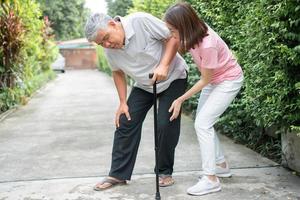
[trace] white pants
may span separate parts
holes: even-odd
[[[217,134],[216,134],[213,126],[228,107],[233,100],[235,98],[241,87],[243,82],[243,76],[242,76],[236,80],[226,81],[219,84],[210,84],[203,88],[199,97],[197,110],[196,115],[195,124],[194,124],[197,136],[200,146],[202,161],[202,169],[205,175],[215,175],[216,164],[219,164],[225,161],[224,157]]]

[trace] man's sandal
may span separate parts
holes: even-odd
[[[126,180],[119,181],[119,180],[112,179],[108,178],[104,178],[103,180],[95,185],[93,189],[96,191],[101,191],[114,187],[112,186],[120,185],[124,185],[126,184]],[[102,188],[98,186],[102,185],[104,184],[108,185],[107,186],[103,188]]]
[[[175,182],[173,178],[171,177],[173,176],[167,175],[162,175],[164,176],[160,176],[159,179],[159,186],[162,187],[167,187],[173,185]]]

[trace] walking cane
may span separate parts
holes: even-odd
[[[157,102],[156,79],[153,85],[153,101],[154,119],[154,135],[155,141],[154,139],[155,149],[155,164],[156,182],[156,191],[155,200],[160,200],[161,198],[160,196],[159,185],[158,162],[158,150],[159,152],[158,143],[158,139],[157,122]],[[153,76],[153,73],[152,73],[150,74],[149,75],[150,80]]]

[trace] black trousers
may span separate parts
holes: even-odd
[[[131,92],[127,102],[131,119],[129,122],[123,113],[120,117],[120,126],[116,130],[114,136],[114,140],[112,152],[112,161],[109,176],[122,180],[130,180],[136,159],[136,158],[141,137],[142,126],[147,113],[153,104],[153,94],[138,88],[134,87]],[[169,119],[171,115],[168,111],[173,101],[184,93],[187,86],[187,79],[177,79],[171,83],[168,89],[158,94],[158,129],[159,145],[158,160],[159,174],[170,175],[173,173],[173,169],[175,152],[175,148],[178,142],[180,133],[180,115],[170,123]]]

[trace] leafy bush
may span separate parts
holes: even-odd
[[[108,11],[108,15],[110,15],[112,17],[119,15],[120,16],[124,16],[126,15],[128,10],[133,6],[132,4],[132,0],[117,0],[119,1],[111,0],[106,0],[107,4]]]
[[[37,0],[40,6],[44,16],[47,16],[52,23],[52,27],[55,34],[56,40],[66,40],[83,37],[85,33],[83,33],[85,21],[89,12],[84,6],[85,2],[84,0],[70,0],[66,1],[58,0]]]
[[[54,74],[50,67],[50,63],[52,63],[54,58],[58,51],[54,44],[51,40],[51,36],[47,32],[49,29],[49,25],[45,24],[42,18],[41,12],[37,3],[33,0],[24,0],[20,1],[17,0],[13,1],[9,1],[1,2],[0,15],[1,25],[0,29],[1,33],[0,40],[0,55],[2,58],[0,62],[0,77],[5,77],[10,76],[10,79],[5,78],[6,82],[1,79],[0,96],[0,113],[20,103],[26,103],[28,97],[46,81],[54,77]],[[9,31],[5,30],[9,27]]]
[[[1,4],[3,11],[0,17],[0,43],[2,46],[0,53],[2,58],[0,61],[0,89],[6,87],[12,87],[15,85],[15,81],[18,76],[19,68],[13,64],[16,62],[20,62],[21,54],[20,54],[23,44],[22,40],[24,33],[24,28],[22,23],[20,17],[16,15],[13,9],[6,4]]]
[[[133,0],[133,8],[132,8],[127,12],[131,13],[136,12],[140,12],[142,11],[150,13],[155,16],[159,18],[162,18],[164,13],[169,6],[175,2],[175,0],[142,0],[144,1],[138,0]]]
[[[268,152],[271,148],[267,150],[267,144],[272,143],[271,140],[280,140],[280,138],[269,138],[266,134],[267,130],[273,127],[277,128],[277,133],[281,133],[292,127],[296,130],[300,123],[300,92],[299,88],[300,72],[299,64],[300,62],[300,48],[299,44],[300,38],[300,30],[299,25],[300,19],[299,4],[300,0],[290,1],[286,0],[282,1],[273,1],[269,0],[259,1],[240,1],[232,0],[228,1],[216,0],[206,1],[190,0],[190,2],[204,20],[217,31],[235,53],[244,71],[245,79],[244,87],[239,95],[219,123],[219,129],[235,138],[236,140],[246,144],[259,152],[263,151]],[[280,146],[277,141],[272,141],[277,148],[276,152],[280,152]],[[280,153],[275,153],[280,160]]]
[[[103,47],[99,46],[98,45],[96,51],[97,49],[98,63],[98,68],[99,70],[104,72],[110,75],[111,75],[111,69],[107,60],[105,56]]]

